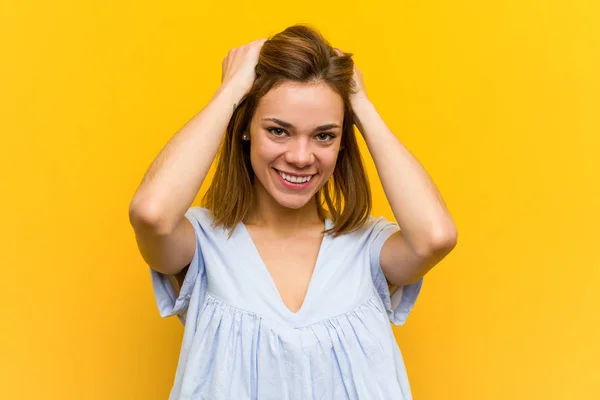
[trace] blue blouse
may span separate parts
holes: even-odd
[[[174,290],[168,277],[150,268],[153,288],[161,318],[177,315],[184,326],[184,335],[170,400],[201,400],[247,399],[272,400],[412,399],[406,369],[390,324],[403,325],[414,305],[422,286],[423,279],[390,292],[379,263],[380,251],[387,238],[399,229],[398,224],[372,217],[360,230],[334,238],[328,234],[324,236],[303,305],[295,314],[285,305],[244,224],[240,223],[229,240],[227,229],[213,228],[210,210],[192,206],[184,215],[193,225],[196,236],[196,250],[178,295]],[[329,218],[325,223],[327,230],[334,225]]]

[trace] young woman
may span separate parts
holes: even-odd
[[[172,138],[149,169],[130,206],[130,218],[142,256],[149,265],[158,307],[162,317],[177,315],[185,326],[179,362],[170,399],[279,399],[412,399],[406,370],[389,322],[402,326],[411,310],[421,289],[424,275],[453,249],[457,239],[456,228],[441,197],[424,169],[386,126],[367,96],[361,74],[354,65],[351,54],[332,48],[318,32],[307,26],[295,25],[267,40],[258,40],[230,51],[223,61],[222,85],[207,106]],[[354,123],[366,141],[397,223],[371,216],[371,196],[354,131]],[[201,207],[190,207],[221,145],[221,150],[215,174]]]

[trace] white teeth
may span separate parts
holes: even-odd
[[[288,175],[279,171],[278,172],[283,179],[290,182],[295,183],[303,183],[308,181],[313,177],[311,176],[299,177]]]

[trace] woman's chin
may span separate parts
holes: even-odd
[[[283,207],[291,209],[300,209],[307,205],[313,196],[286,195],[279,192],[274,198],[275,201]]]
[[[308,202],[308,201],[301,202],[297,201],[285,201],[277,200],[278,204],[279,204],[283,207],[290,209],[300,209],[304,207]]]

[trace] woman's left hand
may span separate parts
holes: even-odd
[[[357,89],[358,89],[358,92],[351,95],[350,100],[354,108],[358,102],[363,100],[367,101],[369,100],[367,95],[363,77],[362,73],[357,67],[355,63],[354,68],[354,72],[353,79]]]
[[[357,67],[354,63],[354,70],[353,79],[356,91],[357,92],[350,95],[350,100],[353,107],[359,102],[365,100],[369,100],[367,95],[363,77],[362,73]],[[340,49],[335,48],[336,53],[341,56],[345,55]]]
[[[353,119],[354,123],[362,135],[364,136],[364,129],[359,117],[361,108],[363,106],[368,106],[370,101],[367,96],[363,76],[359,69],[357,67],[354,63],[354,70],[353,79],[356,92],[350,94],[350,102],[352,109],[353,115]],[[345,55],[339,49],[335,48],[336,53],[341,56]]]

